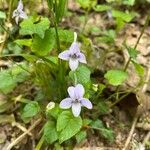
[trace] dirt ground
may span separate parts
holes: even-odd
[[[108,142],[101,137],[96,135],[89,134],[88,138],[81,143],[75,146],[74,150],[123,150],[126,142],[129,136],[130,130],[134,130],[133,131],[129,145],[129,150],[144,150],[143,145],[144,142],[147,141],[147,145],[146,150],[150,150],[150,86],[146,84],[146,87],[141,88],[135,93],[131,93],[120,102],[116,105],[110,108],[110,114],[102,115],[100,119],[104,122],[106,126],[112,128],[115,133],[115,139],[113,143]],[[94,59],[95,57],[100,58],[103,54],[103,50],[108,49],[112,49],[112,52],[107,53],[104,60],[96,66],[97,70],[101,71],[105,71],[114,68],[121,68],[127,61],[129,57],[125,48],[121,46],[125,39],[129,46],[134,46],[138,38],[145,19],[141,16],[134,22],[126,25],[124,29],[118,34],[114,45],[110,45],[103,43],[96,42],[95,38],[99,35],[90,33],[91,27],[93,24],[99,28],[103,29],[111,27],[111,20],[107,20],[105,15],[100,13],[93,12],[89,14],[89,18],[87,22],[86,29],[87,36],[91,39],[92,44],[94,48],[89,58],[89,66],[95,66],[99,60],[98,59]],[[11,120],[15,120],[18,121],[19,114],[14,111],[19,108],[19,104],[14,105],[16,106],[11,106],[7,114],[9,114],[9,118],[0,118],[0,123],[3,122],[0,126],[0,150],[6,150],[6,147],[15,139],[29,128],[30,124],[25,126],[23,123],[13,124]],[[145,68],[145,82],[150,75],[150,39],[150,25],[145,31],[138,45],[137,49],[139,52],[138,58],[138,62]],[[72,15],[65,17],[61,25],[65,28],[70,28],[73,30],[79,30],[79,28],[83,26],[83,23],[78,24],[78,15],[82,14],[82,11],[80,12],[79,6],[74,3],[71,0],[69,4],[69,9],[72,13]],[[14,149],[23,150],[29,149],[34,146],[36,142],[40,135],[35,131],[39,131],[39,127],[41,126],[42,122],[40,122],[37,128],[38,129],[34,129],[25,136]],[[131,64],[128,69],[129,77],[128,81],[121,88],[127,90],[133,87],[138,84],[139,78]],[[1,60],[0,65],[9,67],[10,62]],[[28,88],[30,88],[29,92],[32,96],[32,90],[30,83],[27,83],[26,88],[24,91]],[[0,103],[7,98],[1,94],[0,97]],[[16,88],[15,93],[10,94],[16,94],[22,85],[17,89]],[[111,92],[115,90],[110,88]],[[73,15],[75,19],[72,20]],[[115,48],[118,51],[114,51]],[[137,113],[139,115],[134,115]]]

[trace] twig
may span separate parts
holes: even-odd
[[[138,119],[138,115],[135,115],[132,125],[130,132],[126,141],[123,149],[121,150],[128,150],[128,146],[131,140],[132,136],[134,132],[135,126],[137,122]]]
[[[142,89],[143,94],[145,92],[146,92],[148,86],[147,82],[148,83],[150,79],[150,68],[148,68],[147,77],[146,75],[145,83]],[[150,130],[145,137],[143,141],[143,144],[147,143],[147,142],[150,138]]]
[[[142,89],[143,94],[145,92],[146,92],[148,85],[148,83],[150,79],[150,68],[148,68],[147,77],[146,75],[145,83]]]
[[[130,132],[127,139],[124,147],[123,150],[127,150],[129,144],[133,134],[138,118],[138,115],[136,114],[134,118]],[[149,68],[148,73],[146,78],[146,82],[143,86],[142,90],[143,94],[146,90],[147,88],[147,82],[149,81],[150,77],[150,70]],[[150,132],[149,131],[146,137],[145,136],[143,143],[145,143],[149,140],[150,136]]]
[[[144,25],[138,38],[136,44],[135,43],[134,49],[136,49],[139,43],[141,38],[143,35],[145,30],[148,25],[150,18],[150,12],[149,12]],[[132,58],[130,56],[125,66],[124,71],[126,71]]]
[[[8,146],[6,149],[6,150],[10,150],[24,138],[28,133],[32,130],[40,123],[42,119],[41,118],[37,120],[30,128],[16,139],[9,145]]]
[[[14,122],[13,121],[12,126],[16,126],[17,127],[24,132],[28,132],[26,133],[30,136],[32,136],[32,132],[31,134],[27,129],[17,122]]]

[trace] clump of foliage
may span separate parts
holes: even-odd
[[[14,60],[10,68],[1,70],[0,75],[0,90],[4,95],[8,95],[14,92],[16,95],[8,101],[6,101],[0,105],[0,113],[3,113],[16,103],[20,103],[20,107],[19,111],[20,115],[20,120],[27,124],[32,121],[41,118],[42,122],[41,132],[41,136],[37,145],[37,149],[41,148],[42,144],[53,144],[54,147],[60,147],[60,143],[66,145],[74,140],[78,143],[87,138],[89,132],[96,133],[108,141],[113,142],[115,134],[112,129],[107,127],[100,117],[101,115],[109,113],[109,108],[116,104],[125,96],[142,84],[143,82],[142,78],[144,74],[144,69],[136,60],[138,53],[136,49],[141,36],[139,38],[134,48],[123,43],[123,47],[127,49],[129,56],[129,60],[122,69],[111,69],[104,73],[103,77],[105,78],[106,82],[101,83],[92,78],[91,75],[94,71],[88,64],[88,51],[82,49],[89,39],[84,32],[90,10],[100,13],[106,13],[109,19],[113,19],[116,25],[116,29],[110,29],[103,31],[96,28],[91,32],[100,32],[102,37],[98,37],[98,41],[113,45],[114,39],[119,31],[123,29],[126,24],[133,20],[137,14],[130,9],[134,4],[135,0],[115,0],[109,1],[105,4],[99,4],[94,0],[76,0],[85,14],[84,22],[84,26],[82,30],[76,32],[72,29],[65,29],[60,25],[67,8],[67,0],[47,0],[47,4],[49,11],[49,16],[38,15],[37,12],[27,16],[23,7],[23,1],[20,0],[16,10],[14,7],[13,1],[10,0],[9,13],[7,17],[4,12],[0,11],[0,29],[2,33],[7,32],[6,40],[1,50],[1,58],[8,60]],[[139,84],[135,88],[130,90],[123,95],[119,91],[120,85],[121,87],[128,78],[127,68],[131,62],[134,66],[140,78]],[[15,92],[17,86],[21,86],[25,83],[31,84],[34,91],[29,97],[27,88],[27,93],[22,93],[22,89],[20,87],[20,97]],[[116,88],[115,92],[107,97],[104,96],[104,92],[110,85]],[[6,22],[10,22],[13,21],[13,26],[10,28],[6,26]],[[124,11],[119,10],[119,5],[124,5],[126,10]],[[18,57],[21,62],[16,62],[14,59]],[[77,42],[77,36],[77,32],[79,36],[80,43]],[[13,19],[11,19],[11,15],[14,8]],[[142,30],[141,35],[143,34],[144,30]],[[119,3],[116,7],[116,2]],[[113,99],[115,101],[109,101]]]

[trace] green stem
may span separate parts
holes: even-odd
[[[8,20],[6,21],[10,22],[11,19],[12,9],[14,1],[15,0],[10,0],[8,13]]]
[[[56,36],[56,40],[58,52],[59,54],[61,52],[60,47],[60,42],[58,32],[58,26],[55,20],[54,25]]]
[[[116,100],[115,102],[110,105],[110,107],[112,107],[122,100],[124,98],[130,94],[130,93],[135,92],[139,87],[139,83],[136,87],[131,90],[130,89],[127,93],[126,91],[126,94],[125,94],[121,97]],[[119,93],[118,92],[118,94],[119,94]]]
[[[131,92],[131,91],[127,93],[118,99],[113,103],[110,105],[110,108],[117,104],[118,103],[124,98],[130,94]]]
[[[137,47],[141,38],[144,33],[145,30],[148,25],[150,18],[150,12],[149,12],[144,25],[139,36],[135,45],[134,47],[135,51]],[[124,71],[126,71],[132,58],[130,56],[125,66]]]
[[[116,92],[112,94],[106,99],[104,100],[107,101],[114,97],[117,93]],[[122,92],[118,92],[118,94],[122,94],[127,93],[132,91],[127,91],[129,92],[125,91],[123,92],[122,90]]]
[[[39,141],[35,149],[36,150],[40,150],[44,142],[44,134]]]
[[[74,76],[74,84],[76,87],[77,83],[77,76],[75,71],[73,72]]]
[[[62,52],[60,50],[60,42],[58,32],[58,27],[56,15],[57,5],[57,0],[55,0],[53,7],[53,17],[54,23],[53,21],[56,35],[56,40],[58,52],[58,53]],[[54,11],[55,11],[55,12],[54,13]]]
[[[101,131],[105,131],[107,129],[103,128],[99,128],[90,126],[86,126],[86,128],[88,128]]]
[[[61,60],[59,58],[59,63],[58,61],[59,65],[59,69],[58,80],[60,86],[59,87],[59,92],[60,98],[62,98],[64,87],[65,78],[64,71],[63,67],[64,69],[64,67]],[[60,47],[60,43],[58,31],[58,27],[56,15],[57,5],[57,0],[54,1],[53,10],[54,24],[55,31],[56,35],[56,40],[58,53],[62,52],[61,51]]]
[[[150,18],[150,12],[149,12],[144,25],[138,38],[136,43],[135,43],[134,47],[135,51],[139,43],[141,38],[144,33],[145,30],[148,25]],[[127,69],[132,59],[130,56],[123,70],[125,72]],[[117,92],[118,94],[119,89],[120,86],[117,86],[116,90],[116,94]],[[119,97],[119,95],[117,94],[116,97],[117,101]]]

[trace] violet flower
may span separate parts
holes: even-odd
[[[77,33],[75,31],[74,36],[74,42],[72,43],[70,48],[68,49],[70,50],[66,50],[60,53],[58,57],[61,59],[69,61],[69,66],[72,71],[75,71],[77,68],[79,64],[79,62],[84,63],[86,63],[86,59],[84,54],[80,52],[79,44],[76,42],[77,37]]]
[[[19,18],[26,19],[28,18],[26,14],[23,10],[23,5],[22,0],[20,0],[18,3],[17,10],[16,8],[13,12],[13,14],[12,18],[15,18],[16,24],[18,24]]]
[[[81,106],[84,106],[89,109],[92,109],[92,104],[88,99],[84,98],[83,97],[83,96],[85,92],[84,87],[80,84],[78,84],[74,87],[72,86],[68,88],[68,92],[70,97],[63,99],[60,103],[60,108],[64,109],[68,109],[68,108],[72,107],[72,111],[74,116],[77,117],[80,115],[81,110]]]

